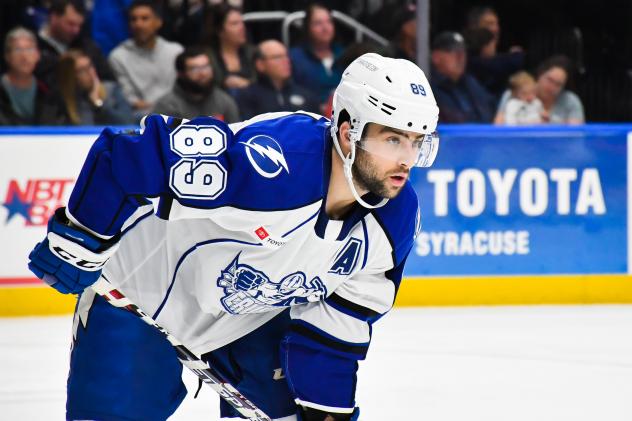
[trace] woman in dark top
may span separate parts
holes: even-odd
[[[313,3],[308,6],[303,24],[305,41],[302,45],[290,49],[290,57],[292,64],[293,78],[297,84],[311,90],[317,95],[320,103],[325,104],[330,94],[337,86],[341,77],[341,72],[333,65],[335,61],[342,53],[342,48],[334,43],[335,29],[329,9],[319,3]]]
[[[62,99],[71,123],[75,125],[129,125],[135,123],[131,107],[126,101],[118,84],[113,81],[101,81],[89,56],[81,50],[72,49],[61,55],[57,67],[57,78]]]
[[[255,79],[254,61],[255,47],[247,42],[246,32],[241,11],[237,8],[223,3],[211,9],[210,19],[211,39],[204,43],[212,48],[210,55],[213,63],[214,77],[217,84],[229,91],[246,87]]]

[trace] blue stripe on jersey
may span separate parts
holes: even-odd
[[[304,225],[310,221],[319,214],[320,210],[320,209],[317,211],[307,219],[298,225],[282,235],[282,238],[284,238],[303,226]]]
[[[322,201],[314,229],[317,236],[324,239],[325,230],[329,219],[326,213],[326,206],[327,194],[331,173],[331,168],[332,162],[331,153],[333,146],[333,141],[328,131],[326,138],[326,152],[323,157],[323,185],[326,186],[323,191]]]
[[[219,243],[228,242],[241,244],[255,246],[261,246],[262,244],[258,243],[254,243],[248,242],[232,239],[214,239],[195,244],[195,245],[182,254],[176,265],[172,279],[164,298],[160,305],[152,317],[152,318],[156,319],[162,310],[168,299],[170,295],[172,289],[175,283],[177,273],[181,265],[186,257],[191,253],[201,246],[215,243]]]
[[[152,215],[153,215],[153,211],[151,210],[149,211],[138,218],[129,226],[123,231],[122,231],[121,235],[125,235],[126,233],[132,229],[139,223],[143,220]]]
[[[330,306],[343,313],[359,320],[372,323],[383,315],[367,307],[362,306],[346,299],[333,292],[325,301]]]
[[[331,351],[335,351],[348,356],[353,356],[357,359],[364,359],[368,350],[370,342],[358,343],[347,342],[335,337],[307,322],[299,319],[293,319],[290,328],[291,331],[309,340],[314,343],[313,347],[320,348]]]
[[[416,228],[416,219],[418,204],[417,196],[409,181],[405,186],[397,197],[389,200],[385,206],[372,210],[373,215],[384,231],[388,238],[393,250],[392,255],[394,266],[397,266],[404,261],[413,245]]]
[[[167,220],[169,219],[169,215],[172,207],[173,201],[172,197],[165,196],[160,198],[158,204],[156,214],[159,218]]]
[[[355,202],[352,211],[346,216],[339,234],[337,240],[340,241],[344,240],[348,235],[351,230],[356,226],[358,222],[362,221],[363,219],[370,211],[369,209],[362,206],[359,203]]]
[[[363,233],[365,241],[364,246],[364,254],[363,261],[361,269],[363,269],[366,265],[368,257],[369,245],[369,239],[367,227],[365,219],[363,218],[361,222],[362,223]]]
[[[328,216],[326,214],[325,207],[326,197],[323,201],[323,204],[318,214],[318,217],[314,227],[315,232],[318,237],[324,238],[325,234],[326,227],[329,220]]]
[[[397,266],[390,270],[385,273],[386,278],[390,280],[394,283],[396,289],[395,292],[394,297],[396,297],[399,287],[401,283],[402,276],[405,264],[406,258]]]

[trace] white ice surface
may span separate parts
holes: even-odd
[[[362,413],[361,420],[482,421],[632,421],[632,306],[533,306],[529,307],[491,307],[396,309],[374,326],[373,343],[366,362],[361,365],[357,397]],[[64,420],[65,384],[69,351],[70,317],[0,319],[0,420]],[[191,393],[170,420],[214,420],[218,419],[217,398],[211,390],[204,387],[198,399],[194,400]],[[184,381],[191,392],[197,385],[196,378],[186,372]]]

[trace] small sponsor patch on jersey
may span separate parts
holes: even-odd
[[[269,230],[264,227],[265,226],[261,226],[254,230],[254,235],[260,240],[262,240],[262,245],[269,248],[278,248],[286,244],[288,240],[278,237],[276,237],[270,234]]]
[[[277,176],[284,170],[289,174],[290,172],[281,147],[277,141],[271,137],[266,135],[256,135],[245,142],[241,142],[245,147],[245,151],[249,161],[258,174],[266,178],[273,178]]]
[[[259,239],[263,240],[270,235],[269,234],[265,229],[263,226],[262,226],[255,230],[255,233]]]

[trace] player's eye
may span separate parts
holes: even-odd
[[[417,149],[421,149],[423,144],[423,139],[417,139],[412,142],[412,144],[413,148]]]
[[[386,142],[389,144],[395,145],[399,145],[400,143],[400,139],[397,137],[393,136],[388,138],[387,137]]]

